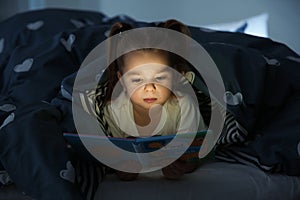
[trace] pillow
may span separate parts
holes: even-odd
[[[204,25],[202,27],[214,30],[222,31],[239,32],[262,37],[268,37],[268,29],[267,25],[268,19],[268,13],[263,13],[258,15],[248,18],[237,21],[219,24]]]

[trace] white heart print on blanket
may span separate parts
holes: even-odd
[[[5,105],[1,105],[0,108],[1,111],[8,112],[14,111],[16,108],[16,106],[12,104],[3,104]]]
[[[286,58],[296,62],[300,63],[300,58],[298,57],[291,56],[287,56]]]
[[[8,124],[14,121],[15,115],[14,113],[11,113],[3,122],[1,126],[0,125],[0,130]]]
[[[67,40],[67,42],[64,38],[60,38],[62,39],[60,40],[63,45],[66,49],[67,51],[71,52],[72,46],[76,38],[75,35],[71,34],[70,34]]]
[[[227,91],[226,91],[224,96],[224,100],[228,105],[235,106],[241,104],[243,100],[243,97],[241,93],[239,92],[238,92],[235,94],[231,93],[233,92]]]
[[[83,21],[81,20],[74,19],[70,19],[70,21],[76,28],[80,28],[84,27],[88,25],[94,25],[94,22],[93,22],[88,19],[83,19]]]
[[[66,164],[66,169],[61,170],[60,173],[60,177],[64,179],[73,183],[75,182],[75,170],[71,163],[71,161],[68,161]]]
[[[37,30],[41,28],[44,24],[44,22],[40,20],[38,21],[27,24],[27,28],[30,30]]]
[[[81,21],[74,19],[70,19],[71,23],[77,28],[81,28],[85,26],[85,25],[86,24]]]
[[[19,64],[14,67],[14,71],[17,72],[26,72],[30,70],[32,66],[33,62],[33,58],[29,58],[25,60],[24,59],[23,63]]]

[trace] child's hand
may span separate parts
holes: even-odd
[[[197,169],[198,165],[196,162],[186,162],[185,159],[181,158],[180,158],[174,162],[166,167],[162,168],[162,171],[164,175],[167,179],[177,179],[184,175],[186,173],[190,173]]]
[[[190,173],[194,171],[199,166],[200,162],[200,160],[197,155],[186,155],[188,156],[182,155],[184,156],[181,156],[178,160],[184,163],[185,174],[186,173]]]
[[[121,170],[122,168],[127,169],[135,170],[132,172],[137,172],[141,170],[142,167],[141,164],[136,161],[130,160],[126,161],[122,161],[120,164]],[[139,173],[126,172],[122,171],[116,170],[116,173],[119,179],[123,181],[130,181],[134,180],[138,177]]]
[[[176,161],[169,165],[163,168],[162,169],[163,175],[166,177],[164,178],[171,179],[178,179],[184,175],[185,171],[185,163],[178,160],[176,160]]]

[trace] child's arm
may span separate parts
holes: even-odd
[[[189,95],[186,94],[180,98],[179,99],[179,105],[181,110],[179,115],[177,116],[177,120],[178,128],[177,133],[183,133],[196,132],[197,130],[201,130],[206,128],[206,127],[200,112],[197,106],[193,100]]]
[[[133,171],[131,172],[126,172],[118,170],[116,170],[116,174],[120,180],[125,181],[132,181],[136,179],[138,177],[139,173],[138,173],[141,169],[141,164],[135,161],[133,161],[127,160],[129,161],[124,161],[121,163],[120,164],[120,168],[129,169]]]
[[[178,159],[174,162],[168,166],[163,168],[162,171],[165,177],[169,179],[177,179],[184,175],[186,173],[190,173],[197,169],[200,163],[200,160],[198,156],[198,152],[194,152],[196,153],[186,154],[184,154]],[[195,138],[193,142],[191,145],[193,146],[202,145],[197,143],[200,142],[196,139]]]
[[[180,158],[171,164],[163,168],[162,167],[162,172],[165,177],[165,178],[170,179],[174,179],[172,180],[178,179],[184,175],[186,173],[190,173],[194,171],[198,166],[198,162],[190,162],[182,160]]]
[[[170,179],[174,179],[172,180],[178,179],[184,175],[185,171],[185,164],[182,162],[178,160],[176,160],[176,161],[167,166],[163,168],[162,167],[162,172],[165,178]]]

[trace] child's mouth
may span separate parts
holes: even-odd
[[[143,99],[143,100],[148,103],[152,103],[156,101],[158,99],[156,98],[147,98]]]

